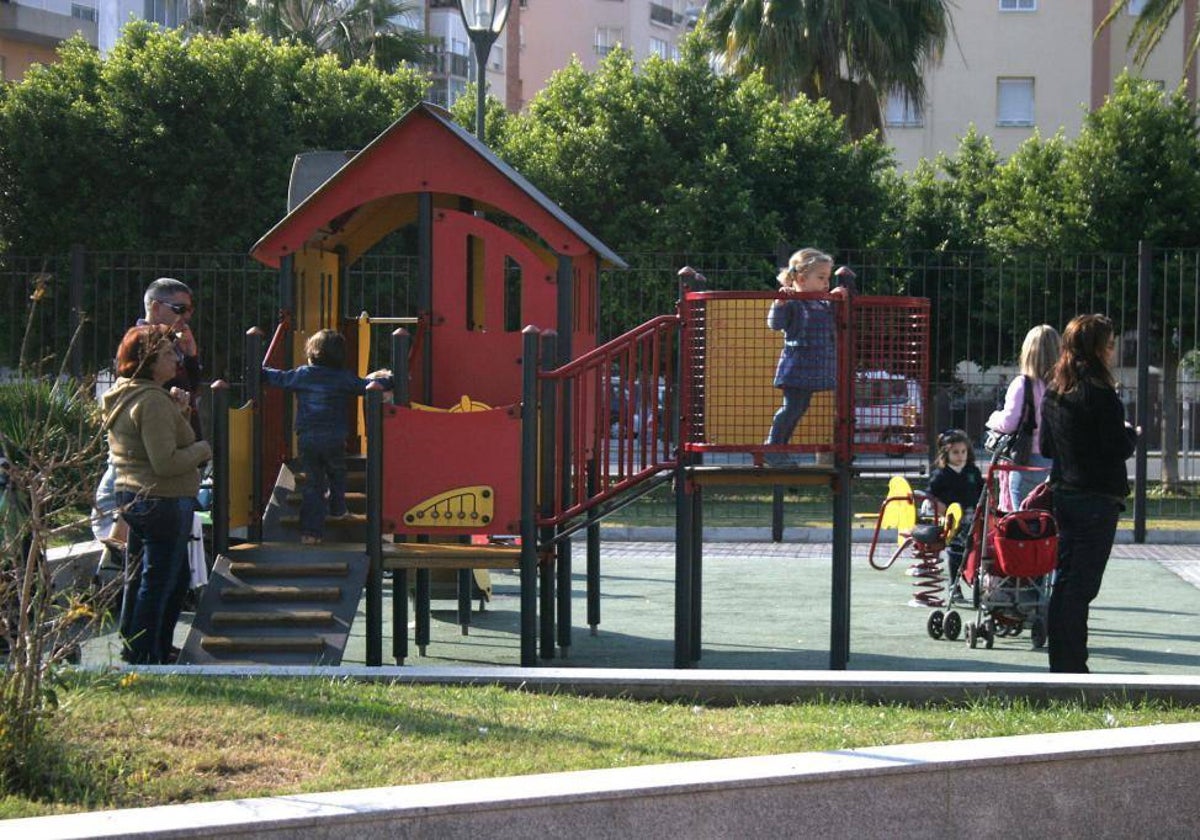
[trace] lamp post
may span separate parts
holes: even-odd
[[[477,88],[476,137],[483,143],[485,128],[484,114],[486,94],[486,66],[491,49],[507,21],[511,0],[456,0],[459,10],[476,54],[476,80]]]

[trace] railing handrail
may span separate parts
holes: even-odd
[[[563,379],[575,374],[581,369],[589,367],[592,363],[610,356],[616,351],[646,334],[653,333],[666,324],[679,324],[680,318],[675,314],[657,316],[595,348],[554,370],[539,372],[539,378]]]

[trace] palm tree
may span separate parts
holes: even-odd
[[[191,24],[202,30],[225,35],[236,29],[252,27],[276,41],[290,40],[310,46],[318,52],[335,54],[344,66],[357,62],[370,63],[388,72],[403,62],[418,64],[424,60],[428,39],[420,30],[419,7],[406,0],[198,0]]]
[[[1135,47],[1134,60],[1140,66],[1144,66],[1149,57],[1164,35],[1175,17],[1184,6],[1183,0],[1147,0],[1134,23],[1127,43],[1127,47]],[[1184,65],[1185,68],[1190,65],[1200,46],[1200,9],[1192,24],[1191,41]],[[1112,23],[1127,6],[1128,0],[1113,0],[1112,7],[1097,28],[1097,34]]]
[[[827,98],[835,114],[845,115],[849,134],[856,139],[882,127],[881,99],[896,90],[917,105],[924,100],[923,71],[928,63],[938,60],[952,27],[948,0],[708,0],[702,27],[715,42],[715,52],[735,74],[744,75],[757,71],[786,98],[803,95],[813,100]]]

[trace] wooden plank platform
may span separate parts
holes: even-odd
[[[458,543],[394,543],[384,545],[382,559],[384,569],[468,569],[519,568],[521,548],[517,546],[503,545],[473,545]]]

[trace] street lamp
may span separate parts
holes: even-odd
[[[507,21],[511,0],[457,0],[457,4],[469,37],[475,49],[476,59],[477,108],[476,113],[476,137],[484,143],[484,116],[486,89],[486,66],[491,49]]]

